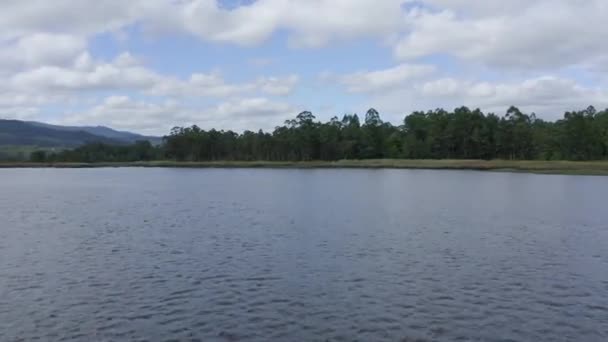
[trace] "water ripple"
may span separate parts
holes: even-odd
[[[376,171],[182,170],[107,170],[31,170],[0,177],[0,213],[3,219],[0,236],[0,341],[54,340],[59,341],[119,340],[144,341],[399,341],[608,341],[608,226],[608,214],[600,205],[608,189],[604,179],[534,176],[475,173]],[[48,171],[53,177],[38,175]]]

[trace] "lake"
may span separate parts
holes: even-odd
[[[608,341],[608,178],[463,171],[385,170],[172,169],[0,169],[0,341],[298,341]]]

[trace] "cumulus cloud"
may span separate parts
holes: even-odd
[[[151,29],[157,31],[184,31],[206,40],[247,45],[258,44],[266,40],[276,31],[283,30],[288,31],[290,44],[299,47],[318,47],[338,39],[344,39],[387,35],[403,25],[403,16],[401,10],[402,0],[383,0],[379,1],[357,0],[312,0],[308,1],[292,0],[259,0],[248,5],[230,9],[223,8],[214,0],[191,0],[174,3],[171,11],[161,7],[150,10],[144,23]]]
[[[122,89],[129,88],[144,88],[161,81],[162,77],[156,73],[138,65],[128,65],[123,64],[124,57],[118,57],[113,63],[93,62],[89,54],[82,54],[76,61],[72,67],[52,66],[46,65],[15,74],[10,80],[11,84],[18,89],[31,90],[61,91]]]
[[[0,92],[0,106],[40,106],[51,103],[61,101],[68,101],[67,97],[59,95],[39,94],[31,93],[27,94],[18,92]]]
[[[151,32],[186,32],[205,40],[250,45],[263,42],[278,30],[287,30],[291,44],[306,47],[317,47],[337,39],[348,39],[362,36],[382,36],[393,32],[404,24],[401,8],[402,0],[312,0],[308,1],[290,0],[258,0],[250,4],[228,9],[216,0],[134,0],[130,1],[110,0],[91,2],[76,0],[24,0],[20,1],[4,1],[0,21],[0,38],[13,38],[32,33],[41,32],[92,34],[103,32],[118,32],[126,26],[138,23]]]
[[[320,47],[334,41],[369,37],[385,39],[401,35],[394,48],[396,56],[403,59],[415,58],[436,53],[444,53],[497,66],[557,66],[578,62],[606,52],[603,46],[608,34],[602,26],[608,15],[608,2],[601,0],[516,0],[507,2],[498,0],[478,1],[454,0],[309,0],[257,0],[250,4],[227,8],[216,0],[147,0],[88,2],[77,0],[24,0],[20,1],[5,1],[0,18],[0,42],[40,33],[85,36],[106,32],[123,33],[124,28],[137,24],[149,32],[187,33],[208,41],[233,43],[247,46],[261,43],[269,39],[276,31],[286,31],[291,46],[302,47]]]
[[[530,7],[535,5],[538,1],[522,0],[512,0],[508,1],[498,0],[473,1],[467,0],[425,0],[424,3],[429,5],[436,9],[444,10],[445,9],[457,12],[462,15],[479,16],[490,15],[498,13],[507,14],[517,13]],[[407,0],[411,3],[416,3],[416,0]]]
[[[495,82],[464,80],[452,78],[444,78],[420,82],[408,87],[397,89],[377,96],[370,100],[380,110],[395,114],[398,121],[404,114],[416,110],[427,110],[442,107],[448,109],[464,105],[474,108],[478,107],[486,111],[504,114],[507,108],[513,105],[517,106],[526,111],[537,113],[540,117],[551,120],[562,118],[564,111],[582,109],[592,105],[602,108],[608,107],[608,91],[600,87],[590,87],[582,85],[574,80],[553,76],[544,76],[524,80],[508,82]]]
[[[63,0],[25,0],[17,1],[1,0],[2,11],[0,11],[0,40],[15,39],[24,36],[44,32],[52,34],[68,34],[87,35],[116,30],[134,22],[140,16],[144,13],[145,1],[136,0],[132,1],[113,0],[97,1]],[[150,0],[150,6],[154,3],[162,3],[156,0]]]
[[[135,130],[142,133],[160,135],[167,134],[171,128],[177,125],[186,126],[195,124],[204,129],[230,129],[238,131],[261,129],[271,130],[277,124],[294,115],[295,110],[290,104],[273,101],[267,98],[259,97],[229,100],[205,107],[187,107],[178,102],[169,100],[160,102],[155,102],[147,100],[137,100],[124,95],[107,97],[100,103],[89,109],[71,114],[56,122],[60,124],[77,125],[89,124],[93,122],[124,130]]]
[[[86,41],[85,37],[61,34],[37,33],[23,36],[16,40],[11,42],[0,43],[0,69],[15,69],[45,65],[63,65],[70,62],[79,54],[85,50],[86,46]]]
[[[169,101],[157,103],[133,100],[127,96],[117,95],[108,97],[101,103],[85,111],[70,114],[59,120],[59,124],[80,125],[88,124],[92,122],[120,129],[129,129],[147,133],[163,133],[162,129],[167,133],[172,121],[178,122],[186,118],[190,115],[187,111],[173,102]]]
[[[356,94],[357,101],[396,114],[397,121],[408,110],[467,105],[500,112],[512,104],[554,119],[565,110],[590,105],[607,106],[608,49],[605,44],[608,32],[602,25],[608,18],[608,0],[484,0],[261,0],[242,2],[230,7],[216,0],[115,0],[93,1],[71,0],[0,0],[0,77],[0,115],[31,117],[45,112],[51,103],[54,111],[72,111],[65,121],[82,124],[107,124],[119,128],[165,133],[169,125],[201,123],[208,127],[243,129],[270,128],[295,112],[294,105],[286,102],[311,75],[300,75],[299,65],[275,55],[273,49],[262,51],[264,58],[244,53],[245,63],[265,71],[276,68],[284,71],[281,75],[262,75],[247,73],[251,77],[235,82],[221,71],[190,70],[180,76],[153,69],[136,56],[125,52],[112,59],[101,59],[88,51],[96,51],[94,39],[102,33],[121,41],[117,44],[128,44],[130,40],[166,34],[195,37],[194,41],[215,47],[217,43],[249,47],[275,41],[275,37],[286,37],[286,46],[309,49],[308,54],[343,41],[363,41],[370,48],[382,49],[396,66],[379,70],[357,68],[337,74],[339,59],[327,60],[324,81],[339,85],[343,92],[324,98],[325,84],[303,85],[310,92],[308,108],[319,107],[315,99],[339,109]],[[87,110],[73,111],[70,104],[84,104],[114,94]],[[203,107],[190,107],[193,102],[212,103]],[[377,56],[370,53],[368,57],[378,62]],[[343,58],[354,58],[346,52]],[[304,66],[304,72],[315,70]]]
[[[200,73],[193,73],[187,81],[175,77],[163,75],[147,68],[129,53],[123,53],[110,62],[104,62],[94,61],[88,53],[83,53],[74,62],[72,66],[43,66],[14,74],[9,81],[10,85],[23,91],[48,91],[52,92],[98,90],[137,90],[147,94],[161,96],[191,96],[224,97],[244,93],[258,92],[271,95],[288,95],[298,83],[298,77],[294,75],[283,77],[261,77],[251,83],[235,84],[227,83],[218,72],[206,74]]]
[[[347,91],[355,93],[371,93],[384,90],[403,85],[406,82],[430,75],[437,69],[431,65],[409,64],[402,64],[388,69],[372,71],[362,71],[337,77],[337,81],[347,89]],[[327,75],[323,78],[328,79]]]
[[[6,2],[0,15],[0,41],[27,39],[28,35],[40,34],[85,36],[109,31],[120,32],[131,25],[138,24],[149,32],[187,33],[208,41],[225,42],[248,46],[265,42],[277,31],[287,31],[290,46],[300,47],[320,47],[337,40],[373,37],[389,41],[397,35],[402,37],[395,41],[394,52],[397,57],[404,60],[442,53],[499,67],[549,67],[580,63],[607,53],[603,43],[608,37],[608,31],[601,26],[608,16],[608,2],[601,0],[466,1],[462,0],[312,0],[308,1],[288,0],[258,0],[250,4],[226,8],[216,0],[135,0],[131,1],[109,0],[103,2],[23,0]],[[76,42],[46,45],[69,50]],[[44,39],[43,45],[51,39]]]
[[[602,42],[608,38],[608,30],[601,28],[608,16],[608,2],[601,0],[547,0],[506,2],[502,1],[462,1],[428,0],[427,3],[441,7],[441,11],[421,10],[410,16],[410,29],[395,46],[395,55],[399,58],[405,60],[436,54],[448,54],[462,59],[500,68],[515,68],[542,69],[580,64],[608,53],[608,49]],[[573,18],[584,18],[584,20],[573,20]]]
[[[551,76],[547,76],[509,83],[474,82],[458,80],[450,78],[427,82],[417,87],[418,92],[425,97],[434,97],[441,96],[447,98],[462,99],[464,103],[477,103],[481,106],[492,107],[506,107],[512,105],[538,109],[571,106],[578,108],[585,107],[591,104],[608,105],[608,91],[598,88],[591,88],[583,86],[572,80]]]
[[[27,94],[19,92],[9,91],[7,92],[0,89],[0,119],[8,119],[31,120],[35,119],[35,117],[43,112],[44,106],[54,103],[61,103],[65,105],[73,104],[75,99],[64,95],[54,95],[29,93]]]
[[[218,70],[207,73],[195,72],[185,79],[167,74],[162,74],[145,66],[140,59],[129,53],[123,53],[108,61],[98,60],[85,51],[70,60],[52,64],[47,57],[41,66],[34,62],[23,70],[17,70],[0,85],[0,115],[7,118],[34,119],[49,105],[59,106],[67,115],[57,119],[56,123],[71,124],[102,124],[122,129],[129,129],[146,133],[164,134],[175,124],[212,123],[227,129],[270,128],[263,118],[289,112],[292,108],[287,104],[269,99],[263,96],[283,97],[290,94],[298,84],[300,78],[294,74],[280,77],[272,76],[261,76],[248,81],[238,83],[228,82]],[[86,106],[103,93],[114,94],[88,110],[71,112],[70,108]],[[204,107],[186,107],[183,103],[203,99],[212,100],[225,99],[218,103]],[[126,93],[142,95],[146,100],[135,100]]]
[[[40,108],[33,106],[5,106],[0,104],[0,119],[6,119],[27,120],[31,120],[37,116],[40,112]]]
[[[269,95],[283,96],[291,93],[297,84],[299,79],[297,75],[291,75],[284,77],[260,77],[254,81],[238,84],[231,84],[226,82],[220,74],[216,72],[207,74],[195,73],[186,81],[174,78],[164,78],[153,84],[146,90],[147,94],[166,96],[194,96],[225,97],[239,94],[257,92]]]
[[[299,77],[293,74],[283,78],[275,77],[264,77],[260,78],[254,83],[256,87],[262,92],[267,94],[272,95],[282,96],[290,94],[295,87],[299,81]]]

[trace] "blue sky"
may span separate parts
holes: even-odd
[[[348,113],[364,113],[370,106],[378,109],[384,119],[399,125],[405,114],[412,111],[464,105],[502,114],[512,104],[548,120],[558,119],[566,111],[592,106],[608,108],[606,30],[601,27],[608,17],[608,2],[601,0],[525,0],[476,2],[463,0],[245,0],[148,0],[89,2],[77,0],[26,0],[3,4],[0,16],[0,76],[7,81],[0,85],[0,117],[76,125],[102,125],[149,134],[165,134],[172,126],[196,124],[204,128],[269,130],[303,110],[311,110],[321,121]]]

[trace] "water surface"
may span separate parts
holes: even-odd
[[[0,341],[123,341],[413,341],[607,341],[608,333],[608,177],[538,175],[463,171],[385,170],[255,170],[125,169],[0,169]]]

